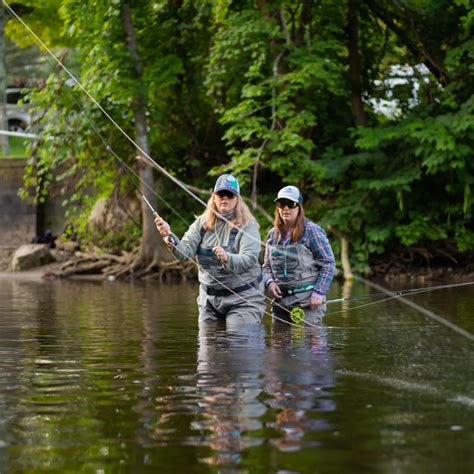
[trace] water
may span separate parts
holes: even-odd
[[[472,341],[395,300],[365,306],[367,301],[330,305],[323,328],[301,328],[271,323],[267,316],[262,328],[227,329],[222,326],[197,327],[196,285],[157,286],[152,284],[98,283],[75,281],[36,281],[0,279],[0,473],[79,472],[206,472],[395,473],[471,473],[474,468],[474,353]],[[474,292],[471,286],[421,294],[410,299],[474,334]],[[329,297],[367,294],[373,291],[359,283],[343,290],[336,282]]]

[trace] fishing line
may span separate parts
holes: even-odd
[[[411,307],[462,335],[473,341],[474,339],[474,335],[436,314],[405,298],[407,296],[415,295],[436,290],[474,285],[474,282],[466,282],[463,283],[444,285],[401,291],[394,295],[379,301],[369,303],[350,308],[351,311],[390,300],[393,299],[400,298],[401,302]],[[360,279],[370,286],[377,288],[381,288],[380,286],[364,279]],[[337,314],[346,311],[344,310],[328,313],[326,316]],[[388,290],[377,294],[389,294],[392,293]],[[330,302],[338,302],[338,300],[333,300]],[[353,297],[357,299],[360,297]]]
[[[304,309],[309,307],[309,304],[304,304],[306,305],[296,306],[290,309],[286,307],[279,305],[281,308],[289,312],[290,316],[293,320],[300,320],[305,317],[305,313]],[[392,299],[398,298],[402,295],[397,294],[383,299],[375,302],[371,302],[353,307],[349,309],[351,311],[361,308],[370,306],[391,300]],[[329,300],[322,304],[340,303],[338,302],[346,301],[346,299],[336,299],[332,300]],[[324,317],[348,311],[349,310],[341,310],[339,311],[329,312],[324,315]],[[365,296],[363,297],[352,297],[355,299],[369,298],[371,296]]]
[[[194,199],[206,208],[208,208],[207,204],[189,189],[186,186],[183,182],[176,178],[149,156],[147,152],[131,138],[129,134],[122,128],[94,97],[70,71],[54,54],[46,44],[41,39],[22,19],[10,6],[5,0],[1,1],[12,14],[47,52],[54,60],[66,73],[70,78],[87,96],[94,104],[110,121],[135,148],[141,153],[143,157],[147,159],[151,165],[155,167],[165,176],[182,189]],[[260,243],[264,244],[261,240],[256,238],[242,229],[239,229],[251,239]],[[229,224],[232,223],[213,209],[210,208],[211,212],[215,213],[217,216]]]
[[[152,188],[146,181],[142,180],[138,174],[117,154],[104,138],[101,133],[95,125],[91,121],[90,125],[97,135],[101,141],[107,151],[113,155],[119,162],[126,174],[129,179],[135,188],[142,198],[146,199],[140,188],[136,182],[135,183],[135,178],[142,184],[157,198],[164,204],[181,220],[187,225],[190,225],[179,212],[175,210],[173,206],[169,203]],[[73,95],[73,99],[77,105],[83,109],[80,103],[77,102],[75,97]]]
[[[105,116],[122,134],[149,162],[152,166],[156,168],[165,176],[186,192],[199,203],[212,212],[218,217],[230,225],[234,225],[230,221],[210,207],[207,204],[191,191],[189,190],[183,182],[176,178],[149,156],[142,147],[135,142],[130,136],[113,118],[102,106],[95,98],[70,71],[54,54],[46,44],[41,39],[23,20],[10,6],[5,0],[1,1],[10,12],[36,40],[40,45],[51,57],[69,77]],[[240,228],[239,230],[251,239],[258,242],[261,245],[265,246],[265,242],[260,239],[257,239],[252,235]],[[119,159],[122,165],[122,161],[104,140],[99,136],[108,150],[112,152],[115,157]],[[150,204],[141,191],[139,191],[146,203],[150,206],[153,211],[154,215],[159,215],[153,209]],[[138,177],[141,183],[145,184],[142,179]],[[132,183],[136,186],[136,184],[132,179]],[[167,204],[170,209],[173,208]],[[155,192],[154,195],[158,196]]]
[[[175,208],[163,198],[152,188],[144,181],[140,177],[115,151],[105,139],[102,134],[91,120],[89,124],[96,134],[106,150],[114,156],[119,162],[126,175],[136,190],[140,195],[150,209],[155,218],[158,214],[146,197],[141,191],[139,185],[135,182],[135,178],[142,184],[156,197],[163,203],[179,218],[187,225],[189,226],[189,224]],[[238,277],[242,282],[247,283],[242,277],[223,262],[224,267]],[[79,103],[73,93],[72,96],[73,100],[80,109],[84,110],[83,106]],[[179,251],[200,268],[205,271],[199,264],[178,249],[177,250]],[[227,289],[235,294],[232,290],[224,285],[216,278],[211,275],[212,278]],[[266,300],[271,300],[266,295],[258,291]],[[240,295],[240,298],[249,304],[252,304]],[[277,304],[279,306],[290,314],[292,313],[282,306]],[[286,321],[275,316],[275,318],[284,322],[289,322]],[[220,237],[216,234],[218,241],[220,241]],[[310,325],[312,324],[306,321],[306,324]],[[215,213],[220,217],[221,217],[219,213]],[[262,240],[258,242],[262,245]]]
[[[460,334],[466,337],[472,341],[474,341],[474,335],[467,331],[457,326],[448,320],[405,298],[401,298],[400,301],[405,304],[431,318]],[[452,287],[463,286],[474,284],[474,282],[466,282],[464,283],[448,285],[442,285],[433,288],[439,289]],[[388,291],[384,289],[384,288],[377,284],[359,277],[359,280],[370,286],[379,290],[383,290]],[[422,289],[420,293],[428,290]]]
[[[91,126],[105,147],[119,162],[130,180],[137,191],[141,196],[155,217],[159,214],[156,211],[146,197],[141,191],[139,186],[135,181],[134,177],[143,184],[159,199],[176,215],[186,224],[189,226],[189,223],[182,217],[180,213],[173,208],[166,200],[159,195],[145,182],[138,175],[113,149],[108,143],[95,125],[91,121]],[[225,262],[221,262],[225,268],[239,278],[243,283],[247,283],[240,275],[232,269]],[[292,311],[277,303],[273,304],[288,312],[291,319],[297,324],[301,322],[292,317]],[[221,240],[215,226],[214,230],[218,243],[221,247]],[[257,290],[258,293],[266,300],[270,301],[271,299],[261,292]],[[187,256],[192,262],[196,264],[198,268],[204,269],[193,259]],[[80,108],[82,108],[81,104],[77,102],[75,97],[73,95],[73,99]],[[217,278],[214,278],[216,282],[224,286]],[[241,296],[243,300],[250,304],[250,302]],[[274,318],[286,322],[288,322],[277,317]],[[312,325],[310,322],[306,321],[306,324]],[[167,240],[172,244],[174,243]]]
[[[230,221],[210,207],[202,200],[190,190],[186,186],[183,182],[176,178],[149,156],[141,146],[137,144],[92,95],[58,58],[54,54],[46,44],[39,37],[22,19],[11,7],[5,0],[1,0],[8,10],[23,26],[35,39],[79,88],[120,132],[142,155],[152,166],[156,168],[166,177],[178,186],[199,203],[212,212],[218,217],[230,225],[233,225]],[[467,285],[474,283],[474,281],[469,283],[454,285],[441,285],[436,287],[408,290],[400,292],[384,300],[374,302],[359,306],[353,309],[360,307],[378,303],[406,295],[419,293],[444,288]],[[124,161],[119,157],[96,130],[107,150],[113,154],[119,161],[122,166],[126,165]],[[187,224],[187,223],[174,208],[153,190],[151,190],[155,196],[165,203],[168,208]],[[365,297],[339,298],[341,299],[327,301],[326,304],[336,302],[348,301],[365,298]],[[261,246],[266,244],[261,240],[256,238],[242,229],[238,229],[252,240],[258,241]],[[139,191],[141,195],[154,214],[158,215],[144,195]],[[127,172],[127,175],[135,187],[139,190],[137,185]],[[150,187],[137,175],[139,181],[150,189]],[[225,286],[207,272],[218,283],[225,287]],[[197,265],[195,261],[177,249]],[[231,289],[226,287],[226,289],[237,295]],[[250,304],[245,298],[239,297]],[[369,297],[375,297],[376,295],[366,296]],[[276,319],[281,319],[273,315],[272,315]],[[283,321],[293,325],[292,323],[282,320]],[[278,305],[283,309],[288,309]],[[305,321],[306,325],[310,323]]]
[[[367,303],[351,307],[350,310],[351,311],[358,309],[363,308],[384,302],[386,302],[393,299],[399,298],[402,296],[397,294],[397,295],[390,296],[386,298],[380,299],[382,300]],[[342,313],[346,312],[349,310],[342,309],[342,310],[331,312],[326,314],[326,316]],[[340,302],[340,299],[336,300],[334,300],[334,302]],[[330,301],[326,303],[332,303],[333,301]]]
[[[420,294],[427,292],[439,290],[473,285],[474,281],[466,282],[454,284],[439,285],[430,287],[423,287],[412,289],[397,291],[393,292],[388,290],[384,292],[380,292],[369,295],[356,296],[354,297],[339,298],[326,301],[325,304],[329,304],[345,302],[350,302],[365,299],[389,295],[391,295],[378,301],[368,303],[352,307],[348,310],[343,310],[327,313],[326,312],[325,317],[343,312],[350,311],[370,306],[398,298]],[[299,308],[303,309],[309,306],[306,303]],[[370,285],[372,282],[365,282]],[[474,337],[469,333],[470,338]],[[283,307],[283,309],[290,310],[287,308]],[[465,336],[464,330],[461,330]]]
[[[335,299],[327,301],[326,303],[331,303],[340,302],[351,301],[382,296],[389,294],[392,296],[403,296],[407,295],[411,293],[418,293],[427,291],[431,291],[456,287],[466,286],[474,284],[474,282],[463,282],[465,283],[452,284],[440,285],[428,287],[421,287],[412,289],[393,291],[388,290],[384,292],[372,293],[374,294]]]

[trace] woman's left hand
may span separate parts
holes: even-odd
[[[317,308],[324,303],[324,299],[323,296],[312,294],[309,301],[309,306],[311,310],[312,310]]]
[[[223,263],[227,263],[228,259],[228,255],[227,252],[221,247],[217,246],[212,249],[212,250],[215,255],[219,261]]]

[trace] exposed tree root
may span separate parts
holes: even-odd
[[[443,242],[438,242],[421,247],[422,246],[403,247],[395,248],[383,255],[372,256],[369,262],[373,275],[395,276],[399,275],[410,276],[418,276],[422,275],[431,278],[436,278],[444,276],[448,273],[452,275],[457,273],[460,274],[470,274],[473,268],[472,259],[472,254],[462,254],[457,248],[453,241],[447,240]]]
[[[162,262],[155,258],[152,262],[147,262],[139,251],[135,251],[121,255],[78,252],[71,258],[59,266],[56,270],[48,272],[45,276],[47,278],[66,278],[75,275],[101,275],[104,279],[112,277],[116,279],[143,279],[165,281],[174,281],[178,280],[185,281],[189,279],[195,278],[196,273],[195,266],[192,262],[182,262],[178,260],[174,260],[170,262]]]

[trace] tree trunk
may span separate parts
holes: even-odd
[[[130,6],[128,2],[124,2],[122,18],[128,47],[132,60],[135,75],[138,85],[134,98],[135,140],[139,147],[144,153],[139,151],[139,155],[145,154],[149,156],[148,134],[147,130],[146,111],[147,106],[146,87],[143,81],[142,74],[142,66],[138,50],[136,37],[132,19],[132,15]],[[154,221],[154,216],[144,200],[142,200],[142,235],[140,256],[148,263],[154,260],[163,261],[170,260],[170,255],[157,231]],[[153,174],[152,168],[146,164],[146,160],[139,160],[140,191],[153,205],[156,201],[152,191],[154,187]]]
[[[6,45],[5,42],[4,29],[6,21],[5,7],[1,4],[0,9],[0,108],[1,106],[0,115],[0,130],[8,130],[8,123],[6,113],[6,100],[7,78],[7,74],[5,64]],[[5,156],[9,154],[9,143],[8,136],[2,134],[0,137],[2,144],[3,155]]]
[[[349,257],[349,244],[348,237],[341,232],[340,230],[329,224],[328,230],[335,234],[336,236],[340,238],[341,244],[341,263],[343,268],[343,272],[344,280],[353,280],[353,274],[351,268]]]
[[[348,41],[349,63],[349,78],[351,90],[351,95],[352,111],[354,116],[355,124],[358,126],[363,126],[367,125],[367,121],[362,98],[362,87],[360,59],[359,51],[358,30],[359,0],[349,0],[348,5]]]

